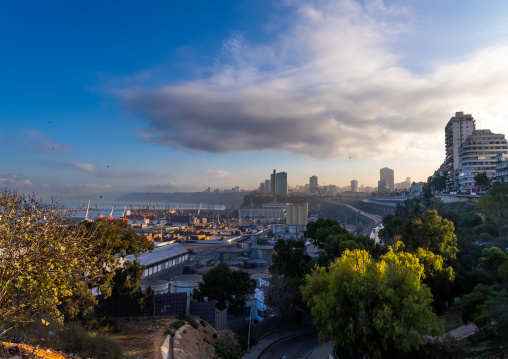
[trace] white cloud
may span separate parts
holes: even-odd
[[[22,175],[7,173],[0,173],[0,186],[2,187],[23,188],[30,187],[33,185],[31,181]]]
[[[227,171],[219,170],[211,170],[209,169],[205,171],[205,174],[209,177],[215,178],[218,179],[223,179],[231,176],[231,173]]]
[[[222,56],[217,62],[215,73],[210,77],[178,84],[143,89],[135,87],[117,92],[121,105],[142,115],[148,121],[142,139],[185,150],[224,153],[243,151],[280,151],[319,158],[334,157],[365,157],[376,158],[421,155],[422,151],[436,151],[428,142],[429,133],[442,131],[447,120],[457,111],[471,112],[475,115],[501,117],[508,115],[508,105],[504,99],[508,89],[508,68],[504,63],[508,55],[508,45],[500,44],[483,50],[464,58],[436,64],[428,75],[416,74],[400,65],[395,45],[398,36],[410,28],[413,16],[405,7],[388,6],[379,0],[367,1],[363,4],[352,0],[316,1],[289,1],[294,8],[289,29],[278,35],[271,44],[250,44],[242,33],[234,33],[224,43]],[[419,148],[409,147],[419,143]]]

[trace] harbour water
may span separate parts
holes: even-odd
[[[122,202],[107,202],[91,201],[89,209],[88,217],[93,219],[99,217],[99,214],[110,216],[111,212],[114,218],[121,218],[124,211],[131,211],[131,205],[137,210],[141,208],[147,208],[148,203],[140,204],[142,203],[137,204]],[[198,210],[201,204],[180,203],[160,203],[156,202],[149,204],[151,211],[156,210],[174,210],[178,211],[178,209],[185,210]],[[76,217],[80,217],[84,218],[86,215],[86,210],[88,205],[88,201],[84,203],[80,202],[68,202],[61,202],[65,208],[72,209],[84,209],[76,212]],[[225,205],[202,204],[200,210],[204,212],[209,211],[221,211],[226,209]]]

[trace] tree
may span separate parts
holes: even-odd
[[[217,301],[216,307],[221,310],[228,309],[229,313],[236,315],[241,315],[248,295],[253,294],[255,289],[255,283],[250,280],[248,273],[241,271],[232,271],[228,265],[221,263],[214,267],[207,273],[203,275],[203,281],[199,284],[199,288],[193,294],[194,298],[205,298],[209,301],[213,300]]]
[[[310,273],[312,261],[306,251],[304,242],[292,239],[287,240],[279,239],[275,246],[275,251],[272,260],[270,285],[266,293],[266,304],[273,309],[279,314],[287,314],[292,313],[303,307],[301,294],[299,287],[304,284],[304,278],[306,274]]]
[[[321,329],[320,338],[331,338],[333,342],[355,356],[366,356],[370,358],[389,357],[390,353],[399,352],[406,353],[417,348],[423,343],[422,335],[427,334],[437,335],[443,332],[441,323],[431,309],[432,296],[428,287],[420,283],[425,269],[416,256],[406,252],[395,252],[391,249],[376,263],[366,250],[345,251],[328,269],[321,267],[314,270],[307,278],[306,284],[302,288],[303,297],[311,308],[315,324]]]
[[[356,249],[361,249],[368,250],[373,255],[378,256],[382,251],[381,246],[375,243],[375,241],[365,236],[355,236],[342,227],[336,220],[328,219],[318,219],[318,221],[309,223],[306,230],[305,235],[311,239],[312,244],[322,250],[318,259],[319,264],[324,266],[333,261],[343,253],[347,249],[351,250]]]
[[[126,256],[132,255],[136,258],[143,253],[150,252],[154,249],[154,244],[143,235],[139,235],[130,228],[127,223],[121,220],[112,220],[100,219],[93,222],[82,221],[79,225],[85,227],[87,231],[93,233],[92,239],[98,251],[96,255],[100,266],[101,275],[95,283],[91,283],[91,285],[96,285],[100,291],[102,296],[106,298],[113,294],[120,295],[133,295],[139,288],[139,281],[145,268],[139,264],[136,260],[132,262],[124,260]]]
[[[436,210],[428,210],[423,217],[408,217],[401,232],[401,237],[403,242],[411,252],[415,252],[419,247],[427,251],[431,251],[435,254],[440,255],[447,261],[455,259],[457,251],[457,238],[454,232],[455,229],[453,223],[439,216]]]
[[[94,233],[81,226],[70,226],[73,213],[64,210],[58,202],[44,203],[34,195],[23,195],[14,190],[5,188],[0,194],[0,323],[17,323],[30,321],[36,314],[43,312],[57,316],[61,306],[70,301],[77,295],[93,300],[93,296],[88,289],[88,283],[100,276],[97,248],[92,240]],[[70,315],[77,314],[74,310]]]
[[[487,175],[486,172],[481,172],[483,173],[479,173],[474,176],[475,185],[478,187],[487,188],[491,185],[490,184],[491,181]]]
[[[506,322],[507,318],[506,314],[508,310],[508,305],[506,289],[502,286],[496,285],[490,287],[484,284],[478,284],[471,293],[463,297],[459,306],[461,310],[462,320],[466,323],[473,322],[482,330],[491,325],[493,320],[498,323],[502,321]]]
[[[505,233],[508,228],[508,184],[500,182],[495,182],[490,188],[488,192],[480,197],[476,208],[477,212],[492,218],[498,226],[499,231]]]
[[[499,268],[503,263],[508,261],[508,254],[500,248],[496,247],[492,247],[490,248],[486,248],[482,250],[482,255],[479,260],[478,268],[484,270],[493,274],[497,276]]]
[[[265,304],[275,312],[280,315],[287,315],[292,314],[304,307],[301,293],[295,279],[288,276],[280,275],[273,275],[270,280],[270,284],[265,294]]]
[[[301,241],[291,239],[287,240],[279,239],[274,248],[274,253],[272,261],[271,272],[276,274],[288,276],[292,277],[292,278],[305,275],[310,271],[309,265],[311,261],[309,256],[306,252],[305,244]]]

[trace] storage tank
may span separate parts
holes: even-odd
[[[169,289],[169,282],[165,280],[161,280],[149,279],[145,278],[140,280],[140,286],[142,291],[145,291],[149,286],[155,293],[156,294],[161,294],[168,293]]]
[[[238,243],[240,248],[244,250],[244,251],[248,251],[251,247],[253,244],[253,242],[249,240],[245,241],[243,241]]]
[[[193,290],[198,288],[199,284],[202,280],[202,275],[178,275],[171,278],[170,285],[170,293],[187,293],[189,296]]]

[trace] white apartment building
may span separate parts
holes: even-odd
[[[508,183],[508,155],[507,153],[497,154],[496,169],[496,181],[499,182]]]
[[[447,184],[448,188],[456,188],[458,184],[456,173],[459,168],[459,148],[469,135],[470,136],[476,128],[476,123],[471,114],[465,114],[462,112],[456,112],[454,117],[451,118],[445,127],[445,139],[446,157],[445,161],[446,165],[446,170],[449,175]]]
[[[508,144],[504,134],[495,134],[486,128],[482,130],[474,130],[472,134],[468,136],[462,145],[459,149],[459,154],[458,185],[461,190],[467,190],[475,188],[475,184],[474,177],[479,173],[485,172],[490,179],[495,179],[496,175],[497,155],[508,152],[507,148]]]

